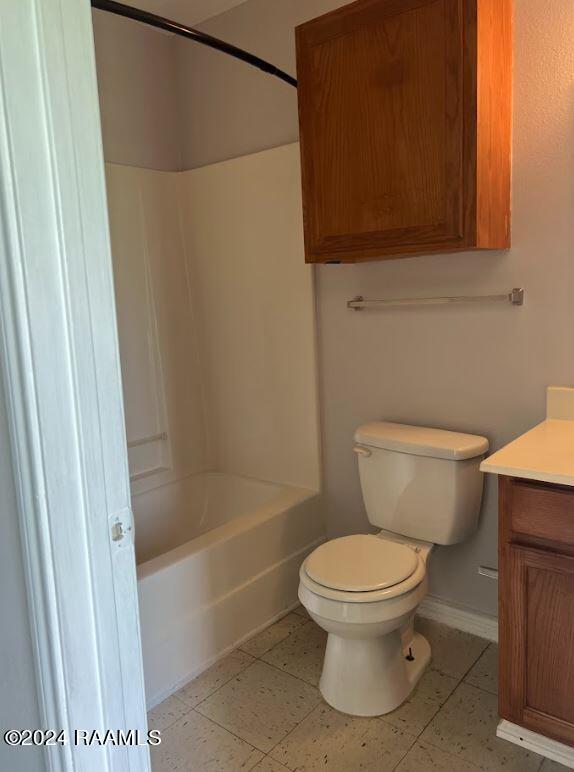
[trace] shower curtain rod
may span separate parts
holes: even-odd
[[[292,86],[297,87],[297,80],[287,73],[266,61],[246,51],[224,41],[195,29],[143,10],[112,0],[91,0],[92,7],[101,10],[113,13],[175,34],[222,52],[247,63],[265,72],[278,78]]]

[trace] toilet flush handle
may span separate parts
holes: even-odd
[[[366,447],[359,445],[355,445],[353,448],[353,452],[360,456],[367,457],[371,456],[371,450]]]

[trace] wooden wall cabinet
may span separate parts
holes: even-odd
[[[360,0],[299,26],[296,31],[299,108],[306,262],[348,262],[470,249],[500,249],[510,247],[511,39],[512,15],[511,0]]]
[[[499,483],[499,613],[500,669],[499,710],[503,718],[543,735],[574,746],[574,488],[501,477]]]

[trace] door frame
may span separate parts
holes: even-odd
[[[89,0],[0,0],[0,375],[4,381],[27,587],[42,729],[65,729],[69,743],[46,748],[45,768],[59,772],[149,772],[149,750],[145,743],[146,717],[130,493],[125,434],[91,12]],[[73,745],[73,730],[140,730],[145,744],[129,747]]]

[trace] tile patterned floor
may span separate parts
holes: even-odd
[[[326,637],[301,607],[253,638],[149,712],[150,728],[162,730],[162,745],[152,749],[153,772],[326,772],[467,772],[503,770],[507,772],[559,772],[565,768],[497,738],[497,647],[486,641],[428,620],[418,620],[417,629],[430,641],[433,657],[430,666],[409,700],[392,713],[373,720],[342,715],[326,705],[317,689]]]

